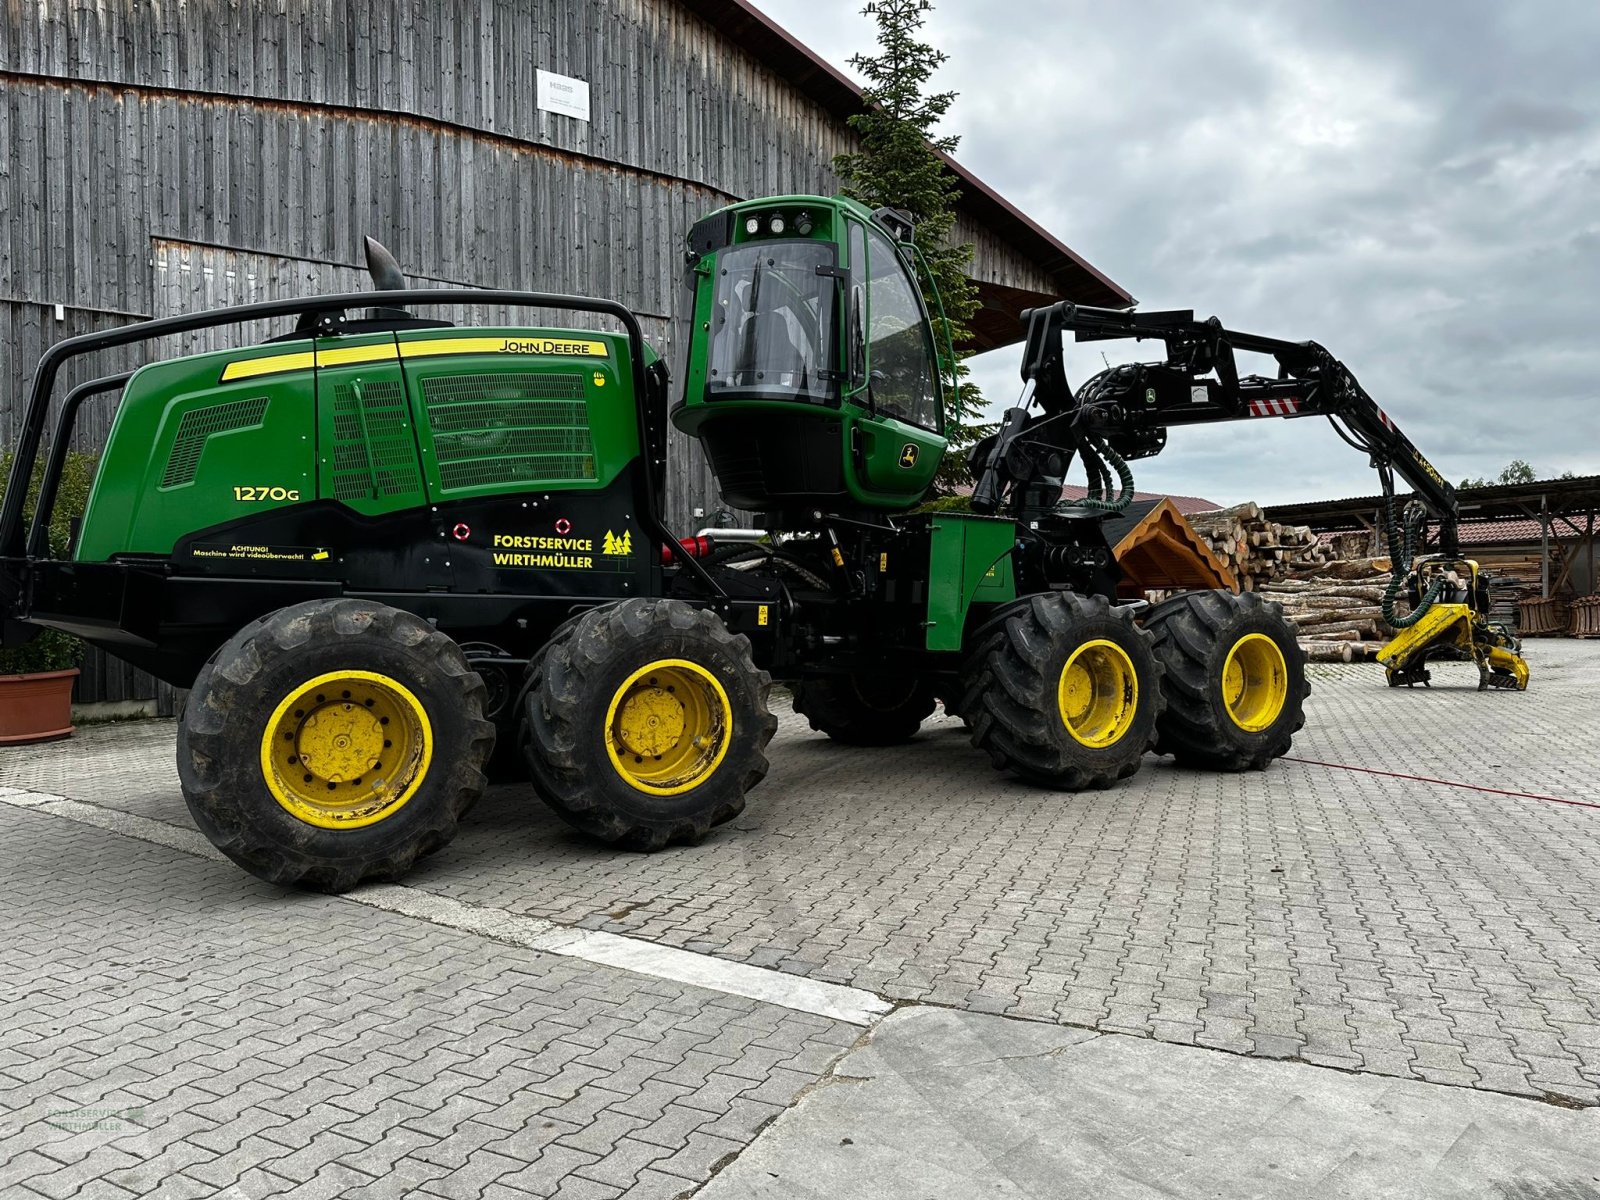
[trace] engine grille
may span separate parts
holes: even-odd
[[[582,373],[527,373],[427,377],[422,382],[423,397],[433,435],[441,487],[446,491],[497,485],[549,485],[594,480],[597,474]]]
[[[421,484],[415,439],[408,426],[408,415],[403,388],[398,379],[357,384],[349,383],[335,385],[332,402],[333,443],[333,495],[338,500],[387,498],[421,492]]]

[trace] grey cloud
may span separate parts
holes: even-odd
[[[1592,126],[1593,116],[1567,104],[1545,103],[1512,97],[1494,102],[1484,110],[1479,119],[1480,132],[1487,138],[1521,139],[1559,136],[1582,132]]]

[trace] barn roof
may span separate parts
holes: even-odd
[[[1536,519],[1542,502],[1551,514],[1579,512],[1600,507],[1600,474],[1579,477],[1458,489],[1456,493],[1463,527],[1470,522]],[[1307,525],[1319,531],[1359,530],[1366,527],[1373,513],[1380,511],[1384,502],[1381,494],[1359,497],[1265,506],[1263,511],[1269,519],[1284,524]]]
[[[1222,506],[1211,500],[1198,497],[1139,491],[1135,491],[1132,504],[1144,506],[1138,510],[1142,513],[1148,512],[1155,502],[1169,499],[1180,514],[1185,516],[1219,510]],[[1086,499],[1089,489],[1084,484],[1064,484],[1060,495],[1063,501],[1076,501]],[[972,483],[954,484],[954,491],[959,494],[971,495],[975,489]]]
[[[1134,504],[1147,504],[1146,511],[1154,505],[1146,503],[1165,499],[1171,501],[1178,512],[1186,516],[1198,513],[1219,510],[1222,506],[1211,500],[1198,497],[1139,491],[1135,491],[1133,499]],[[1081,500],[1088,495],[1087,485],[1077,484],[1065,484],[1062,490],[1062,499],[1067,500]]]
[[[1129,293],[954,159],[942,156],[961,184],[960,207],[970,218],[996,233],[1051,276],[1063,297],[1078,303],[1120,308],[1136,303]],[[845,75],[746,0],[690,0],[689,8],[766,62],[842,122],[862,110],[862,90]],[[1020,340],[1021,332],[998,339],[983,328],[980,314],[979,340],[1002,344]],[[984,297],[989,301],[1004,304],[1005,297]]]

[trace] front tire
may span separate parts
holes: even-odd
[[[1145,617],[1145,628],[1155,636],[1155,651],[1165,668],[1167,706],[1158,726],[1158,753],[1171,755],[1181,764],[1223,771],[1261,769],[1290,750],[1293,736],[1304,724],[1303,702],[1310,692],[1305,655],[1296,638],[1296,630],[1278,605],[1252,593],[1235,594],[1219,590],[1181,594],[1153,607]]]
[[[220,649],[198,676],[180,722],[177,759],[182,792],[197,826],[228,858],[265,881],[329,892],[343,892],[366,879],[397,880],[421,857],[447,844],[486,784],[481,769],[493,746],[494,726],[481,716],[485,687],[452,640],[412,614],[363,600],[341,599],[292,605],[246,627]]]
[[[792,703],[795,712],[806,717],[812,728],[843,744],[862,746],[885,746],[903,743],[916,734],[924,720],[934,712],[938,700],[925,682],[910,676],[822,676],[795,684]]]
[[[531,662],[522,736],[530,776],[541,798],[570,824],[602,840],[649,851],[699,837],[743,811],[746,792],[764,778],[769,767],[764,751],[778,724],[768,709],[771,678],[751,661],[748,638],[733,634],[714,614],[671,599],[633,599],[593,610],[552,640]]]
[[[959,711],[970,727],[973,745],[989,754],[995,766],[1042,785],[1068,791],[1107,787],[1135,773],[1152,742],[1162,705],[1161,669],[1151,650],[1151,638],[1135,625],[1128,610],[1112,607],[1104,597],[1054,591],[1025,598],[1001,611],[976,633],[964,672],[966,687]]]

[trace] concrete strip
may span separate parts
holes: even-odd
[[[0,797],[0,803],[32,809],[143,841],[149,842],[215,861],[225,861],[225,857],[211,845],[203,835],[196,831],[183,829],[145,817],[57,796],[30,792],[18,792]]]
[[[606,932],[558,929],[536,940],[534,947],[634,972],[732,994],[860,1026],[871,1026],[891,1011],[894,1006],[871,992],[725,960]]]
[[[494,940],[534,948],[537,939],[554,927],[546,920],[521,916],[504,910],[472,905],[447,897],[395,884],[368,884],[341,896],[345,899],[387,912],[411,917]]]
[[[370,884],[344,895],[342,899],[497,941],[741,997],[860,1026],[870,1026],[894,1008],[892,1004],[867,991],[711,957],[613,934],[571,929],[497,908],[474,905],[419,889],[391,884]],[[0,793],[0,803],[31,809],[213,860],[226,859],[199,833],[142,816],[55,796],[10,789]]]
[[[57,796],[28,792],[21,789],[6,788],[0,790],[0,798],[18,807],[30,807],[39,805],[63,798]]]
[[[801,1199],[925,1200],[929,1196],[1082,1196],[1105,1200],[1227,1196],[1533,1199],[1600,1196],[1600,1110],[1573,1110],[1464,1088],[1344,1073],[1119,1035],[1024,1023],[992,1016],[916,1006],[900,1010],[877,1025],[869,1044],[840,1061],[829,1084],[812,1091],[697,1195],[697,1200]]]

